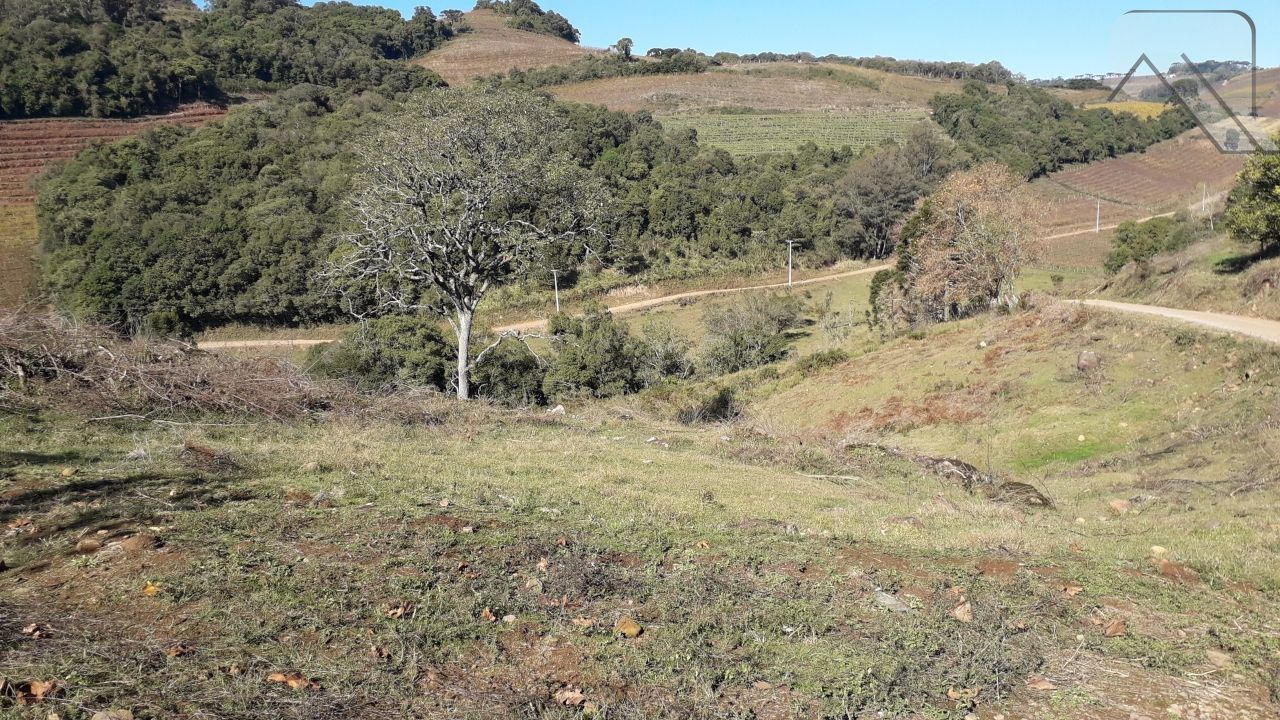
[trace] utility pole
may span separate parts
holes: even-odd
[[[1099,198],[1096,198],[1096,205],[1095,228],[1095,234],[1100,234],[1101,201],[1100,196]]]
[[[558,286],[558,270],[552,269],[554,289],[556,314],[561,313],[561,307]]]
[[[1207,183],[1202,183],[1202,199],[1201,212],[1204,213],[1207,207]]]
[[[794,240],[787,240],[788,250],[788,289],[793,288],[793,247],[796,241]]]

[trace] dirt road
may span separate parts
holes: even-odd
[[[1276,321],[1250,317],[1211,312],[1180,309],[1118,302],[1103,300],[1081,300],[1071,302],[1090,307],[1094,307],[1121,312],[1158,317],[1263,340],[1272,343],[1280,344],[1280,321]]]
[[[683,300],[739,292],[787,288],[787,282],[771,284],[691,291],[609,306],[609,310],[615,315],[639,311]],[[329,342],[324,339],[289,339],[285,340],[248,340],[199,342],[198,347],[205,350],[261,348],[305,348]],[[869,267],[794,281],[792,286],[807,286],[861,275],[872,274],[883,269],[890,269],[893,265],[883,264]],[[547,320],[544,318],[495,327],[495,332],[528,332],[544,328]]]

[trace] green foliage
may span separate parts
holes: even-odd
[[[234,322],[289,325],[335,319],[342,313],[313,272],[329,252],[328,232],[338,221],[338,207],[347,192],[353,162],[344,142],[388,103],[375,95],[341,102],[336,92],[302,85],[264,103],[234,109],[226,119],[197,131],[166,126],[114,144],[86,150],[42,183],[37,208],[42,243],[48,255],[45,281],[61,305],[79,314],[133,328],[151,312],[176,313],[186,328],[199,329]]]
[[[512,407],[543,405],[548,400],[542,386],[548,369],[530,350],[524,343],[514,339],[504,339],[481,359],[472,370],[470,379],[477,396],[490,399]],[[484,337],[480,337],[478,345],[485,346],[489,344]]]
[[[626,326],[617,322],[609,311],[597,302],[586,306],[583,317],[572,317],[563,313],[552,317],[547,328],[557,354],[543,382],[545,395],[554,398],[579,395],[601,398],[633,392],[641,387],[641,350],[630,336]]]
[[[695,51],[680,51],[672,55],[646,62],[635,62],[621,55],[606,55],[594,54],[578,57],[568,64],[514,70],[487,78],[488,82],[534,88],[548,87],[599,79],[636,76],[679,74],[694,74],[704,72],[713,64],[707,57]]]
[[[553,11],[545,11],[533,0],[477,0],[475,9],[488,9],[509,17],[508,25],[514,28],[559,37],[573,43],[579,42],[580,33],[565,17]]]
[[[185,101],[219,99],[227,92],[277,89],[300,83],[322,84],[354,92],[375,89],[390,94],[441,83],[438,77],[423,68],[396,61],[430,50],[452,33],[425,8],[406,21],[394,10],[331,2],[303,8],[296,0],[217,0],[207,12],[199,12],[188,3],[153,0],[89,0],[73,3],[56,0],[0,0],[0,117],[61,116],[126,116],[166,111]]]
[[[1237,183],[1228,196],[1225,218],[1227,229],[1238,239],[1258,244],[1261,252],[1268,252],[1280,246],[1280,154],[1259,152],[1250,156],[1238,177]]]
[[[985,83],[1005,83],[1013,80],[1013,74],[996,61],[978,64],[959,62],[904,60],[881,56],[871,57],[853,57],[830,54],[819,57],[806,52],[788,54],[771,52],[741,54],[722,52],[714,56],[716,61],[723,64],[752,63],[800,62],[813,63],[817,62],[842,64],[896,74],[938,79],[969,80]]]
[[[741,412],[734,389],[714,383],[681,383],[667,380],[646,390],[638,397],[641,408],[662,418],[688,424],[731,420]]]
[[[790,339],[787,332],[799,326],[803,310],[803,303],[799,297],[789,294],[770,295],[752,294],[740,302],[710,308],[704,315],[707,336],[701,363],[709,374],[726,374],[757,367],[782,359],[789,353]]]
[[[1010,84],[1007,93],[993,92],[980,83],[968,83],[961,94],[938,94],[930,103],[936,121],[971,154],[982,159],[993,159],[1030,178],[1041,176],[1072,163],[1084,163],[1141,150],[1195,126],[1195,120],[1184,109],[1172,108],[1156,118],[1143,120],[1129,113],[1115,113],[1105,108],[1081,109],[1039,88]]]
[[[644,328],[637,350],[639,365],[639,376],[642,384],[647,387],[654,386],[669,380],[680,380],[689,378],[694,372],[694,365],[690,355],[692,343],[669,322],[663,321],[648,325]]]
[[[849,359],[848,353],[841,349],[835,348],[817,352],[803,357],[796,361],[795,368],[801,375],[808,376],[815,374],[820,371],[841,364]]]
[[[307,365],[316,376],[348,380],[360,388],[368,390],[394,384],[445,390],[452,378],[454,345],[452,340],[441,331],[437,318],[420,315],[397,315],[377,319],[367,323],[338,342],[317,346],[308,352]]]
[[[1113,248],[1103,262],[1108,273],[1115,273],[1131,262],[1145,263],[1156,255],[1175,251],[1190,245],[1208,234],[1208,229],[1203,222],[1195,221],[1188,212],[1183,211],[1172,217],[1160,217],[1142,222],[1129,221],[1118,226],[1113,237]]]

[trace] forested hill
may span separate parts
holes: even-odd
[[[329,1],[305,8],[296,0],[212,0],[207,10],[199,10],[191,0],[0,0],[0,118],[55,116],[118,117],[164,112],[185,101],[217,99],[228,92],[274,90],[301,83],[331,86],[354,92],[373,89],[389,95],[441,82],[431,71],[399,61],[432,49],[452,34],[429,9],[421,8],[406,22],[396,10]]]

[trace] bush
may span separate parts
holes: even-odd
[[[789,294],[776,295],[750,295],[741,303],[714,307],[706,312],[704,320],[707,330],[707,339],[702,361],[706,370],[713,374],[726,374],[761,366],[784,358],[789,352],[789,339],[786,333],[799,324],[804,303],[797,297]]]
[[[734,419],[740,413],[734,389],[715,384],[702,384],[680,383],[668,381],[648,389],[640,396],[640,404],[643,409],[665,419],[674,420],[687,424],[724,421]]]
[[[841,364],[849,359],[848,353],[840,349],[829,349],[812,354],[799,359],[795,366],[797,371],[801,374],[807,376],[814,374],[821,370]]]
[[[547,369],[525,344],[515,339],[505,339],[484,356],[472,371],[471,382],[476,396],[490,399],[512,407],[539,405],[546,404],[547,398],[543,388]],[[476,345],[483,347],[489,344],[481,339]]]
[[[395,384],[445,390],[453,379],[456,345],[439,328],[438,319],[428,316],[389,316],[372,321],[337,342],[312,348],[307,357],[309,370],[316,376],[348,380],[364,391]]]
[[[1131,262],[1145,263],[1157,255],[1178,250],[1190,245],[1206,236],[1207,230],[1203,223],[1192,218],[1189,213],[1183,211],[1171,217],[1158,217],[1141,223],[1132,221],[1122,223],[1116,230],[1113,240],[1113,248],[1104,261],[1104,267],[1108,273],[1114,274]]]
[[[642,337],[636,345],[639,354],[640,372],[640,379],[643,386],[652,387],[668,380],[682,380],[691,377],[694,371],[694,365],[689,354],[693,344],[669,323],[664,321],[647,326],[642,333]]]
[[[548,329],[557,355],[543,382],[543,391],[549,397],[584,395],[597,398],[608,397],[635,391],[641,387],[641,349],[630,337],[626,327],[617,323],[613,316],[603,305],[592,303],[587,306],[581,319],[561,313],[551,318]]]

